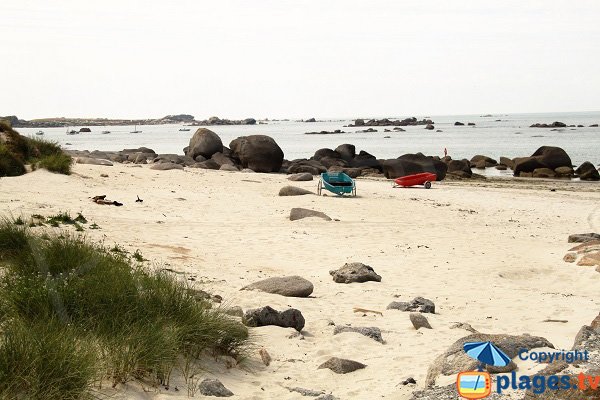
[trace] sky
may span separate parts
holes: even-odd
[[[217,0],[213,1],[195,0],[0,0],[0,47],[3,51],[0,72],[0,115],[16,115],[21,118],[72,117],[146,118],[183,113],[193,114],[198,120],[217,115],[222,118],[336,118],[576,111],[600,110],[600,0],[494,0],[411,0]]]

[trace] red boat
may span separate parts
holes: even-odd
[[[421,173],[400,177],[394,180],[394,187],[406,187],[419,185],[423,185],[427,189],[431,188],[431,182],[437,180],[437,175],[433,173],[425,172],[426,173]]]

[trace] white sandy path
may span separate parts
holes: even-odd
[[[297,399],[302,396],[288,391],[284,386],[323,390],[342,399],[408,398],[415,387],[398,385],[405,377],[413,376],[422,388],[428,367],[434,358],[468,331],[449,328],[453,322],[467,322],[480,332],[543,335],[560,348],[570,348],[577,330],[598,315],[600,274],[592,268],[563,263],[562,257],[570,245],[565,241],[569,234],[600,230],[600,195],[597,184],[586,186],[592,191],[550,192],[545,185],[534,190],[438,183],[431,189],[392,189],[389,182],[358,180],[358,198],[304,196],[277,197],[278,189],[289,183],[284,175],[248,174],[188,169],[181,171],[153,171],[146,166],[118,165],[111,167],[76,165],[74,175],[68,177],[39,171],[20,177],[0,179],[0,210],[14,215],[38,213],[48,216],[59,211],[80,212],[103,229],[85,231],[88,236],[111,244],[116,241],[132,251],[139,248],[143,255],[205,282],[208,289],[223,296],[228,304],[250,308],[268,305],[281,310],[289,306],[300,309],[306,319],[305,340],[287,338],[292,329],[269,327],[252,329],[256,342],[267,349],[275,361],[267,368],[251,359],[247,369],[212,368],[215,375],[241,399]],[[238,290],[243,286],[264,277],[299,274],[315,283],[313,298],[299,299]],[[437,315],[427,315],[434,329],[414,331],[406,313],[384,309],[392,301],[407,301],[420,295],[436,302]],[[355,260],[371,265],[383,278],[381,283],[334,284],[328,271]],[[317,366],[333,355],[367,363],[367,369],[339,376],[328,370],[317,370]],[[329,322],[382,328],[385,346],[353,332],[333,336]],[[288,218],[291,207],[314,208],[340,221],[309,219],[291,222]],[[187,397],[184,388],[147,394],[132,387],[125,398],[164,398]],[[88,197],[101,194],[126,204],[122,208],[92,204]],[[353,313],[353,306],[382,311],[383,317]],[[314,191],[317,181],[291,183]],[[548,318],[569,320],[566,324],[541,322]],[[133,202],[138,194],[145,202]]]

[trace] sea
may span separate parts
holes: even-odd
[[[444,156],[444,148],[453,159],[469,158],[479,154],[488,156],[498,160],[500,156],[513,157],[529,156],[542,145],[562,147],[570,156],[575,166],[587,160],[598,166],[600,162],[600,127],[589,127],[593,124],[600,124],[600,112],[586,112],[523,114],[463,115],[441,116],[430,115],[422,116],[415,115],[418,119],[427,118],[434,120],[435,130],[425,130],[423,125],[402,127],[406,132],[394,132],[391,127],[373,127],[378,132],[368,133],[357,132],[369,127],[347,127],[354,119],[326,119],[309,122],[286,120],[271,120],[254,125],[211,126],[207,127],[220,136],[225,146],[239,136],[262,134],[270,136],[279,144],[288,160],[311,157],[319,148],[333,148],[345,143],[355,144],[357,152],[363,150],[379,158],[395,158],[403,154],[421,152],[427,155]],[[198,127],[179,125],[137,125],[138,133],[131,133],[135,126],[90,126],[91,132],[74,135],[66,135],[67,130],[80,130],[80,125],[66,128],[43,128],[43,138],[56,141],[66,149],[116,151],[126,148],[148,147],[159,153],[183,154],[183,150]],[[568,125],[583,125],[584,127],[570,127],[553,130],[545,128],[529,128],[534,123],[550,123],[560,121]],[[306,132],[334,131],[338,129],[347,133],[322,135],[307,135]],[[19,128],[19,132],[26,135],[34,135],[38,128]],[[387,116],[391,120],[409,118],[410,116]],[[454,126],[455,121],[463,122],[465,126]],[[476,125],[468,126],[469,121]],[[511,171],[496,174],[509,174]],[[102,131],[111,131],[107,135]]]

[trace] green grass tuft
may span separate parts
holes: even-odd
[[[15,225],[13,220],[3,219],[0,223],[0,398],[67,399],[91,397],[92,389],[98,382],[109,379],[114,386],[134,379],[152,380],[158,384],[168,384],[173,369],[186,370],[190,362],[208,354],[228,354],[239,358],[244,354],[248,341],[248,329],[204,300],[197,300],[187,282],[168,272],[129,264],[133,260],[118,245],[116,253],[79,235],[64,233],[46,233],[38,236],[23,225]]]
[[[62,174],[66,175],[70,175],[73,162],[72,156],[62,153],[58,154],[54,154],[41,157],[39,162],[39,166],[48,170],[48,171]]]

